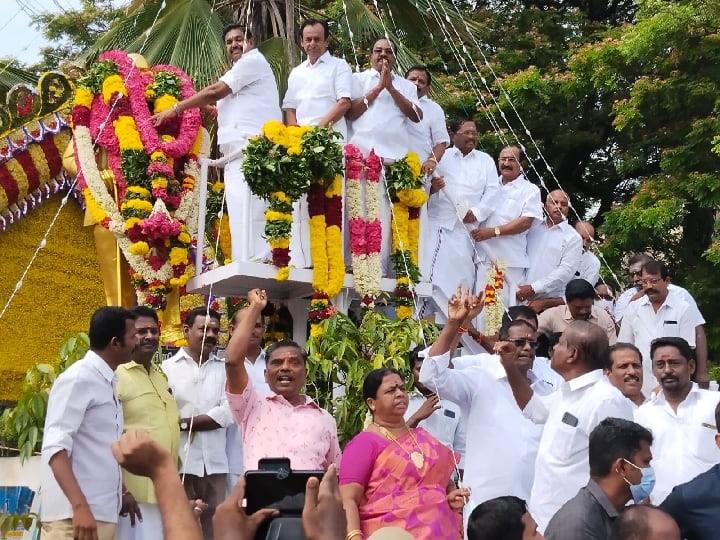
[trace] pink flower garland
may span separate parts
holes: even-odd
[[[344,147],[346,163],[348,223],[355,289],[363,298],[362,302],[365,307],[370,307],[374,297],[380,289],[381,269],[380,252],[382,240],[382,230],[379,215],[379,182],[382,169],[382,161],[372,150],[363,163],[363,155],[356,146],[349,144]],[[365,189],[365,204],[363,205],[362,197],[363,185]],[[362,184],[363,176],[366,182]]]

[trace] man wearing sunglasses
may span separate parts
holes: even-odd
[[[465,468],[465,483],[472,491],[472,504],[466,505],[469,512],[476,505],[499,496],[510,495],[528,500],[533,479],[534,463],[542,428],[524,417],[515,402],[503,368],[496,355],[481,355],[483,361],[462,369],[449,369],[450,352],[461,324],[477,298],[459,292],[449,301],[449,320],[424,361],[420,370],[420,382],[440,397],[456,403],[467,420]],[[519,371],[538,394],[547,394],[555,390],[550,384],[533,373],[536,346],[535,329],[526,322],[518,320],[501,327],[500,338],[512,342],[515,349],[513,360]]]

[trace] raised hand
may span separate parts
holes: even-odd
[[[461,322],[465,320],[469,310],[469,302],[470,294],[469,289],[464,289],[460,283],[457,288],[456,294],[451,297],[448,303],[448,319],[451,320]]]
[[[267,295],[265,290],[257,289],[253,289],[248,292],[248,300],[251,306],[254,305],[258,305],[263,309],[267,304]]]
[[[484,307],[483,296],[484,298],[484,293],[482,292],[477,295],[471,295],[468,300],[469,308],[468,313],[466,317],[466,321],[471,321],[477,317],[482,311]]]

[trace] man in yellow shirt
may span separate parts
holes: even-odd
[[[158,365],[154,364],[152,360],[158,349],[159,343],[159,331],[158,316],[152,309],[142,306],[138,306],[130,310],[136,314],[137,347],[133,356],[133,360],[119,367],[117,371],[118,377],[117,394],[122,403],[125,430],[140,429],[149,433],[151,437],[170,453],[175,463],[177,463],[179,448],[179,414],[175,399],[170,392],[167,379]],[[142,515],[142,522],[134,516],[121,513],[118,525],[118,540],[156,540],[164,537],[160,512],[152,482],[149,478],[137,476],[123,470],[122,475],[124,488],[123,507],[125,507],[125,498],[132,497],[137,501]]]

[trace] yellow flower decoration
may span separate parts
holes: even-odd
[[[188,250],[184,248],[178,247],[173,247],[170,251],[169,255],[169,259],[171,266],[176,266],[182,264],[189,264],[188,255]]]
[[[279,269],[278,273],[276,274],[275,279],[278,281],[284,281],[288,279],[289,278],[290,268],[286,266]]]
[[[143,151],[144,147],[139,135],[134,119],[130,116],[122,115],[117,118],[113,123],[118,139],[119,145],[121,150],[136,150]]]
[[[130,253],[138,256],[142,256],[146,255],[149,251],[149,246],[145,241],[136,242],[131,244],[129,248]]]
[[[268,221],[283,221],[292,222],[293,219],[291,214],[290,214],[269,210],[265,212],[265,219]]]
[[[413,152],[408,152],[405,158],[415,179],[421,175],[421,171],[422,165],[420,159],[417,153]]]
[[[94,94],[88,89],[84,87],[77,87],[75,93],[75,105],[84,107],[91,108],[94,97]]]
[[[164,94],[156,99],[154,105],[154,113],[157,114],[164,111],[172,108],[178,101],[176,97],[166,94]]]
[[[120,94],[124,96],[128,95],[127,89],[125,87],[124,82],[121,76],[117,74],[114,74],[107,77],[102,84],[102,92],[104,101],[107,105],[114,98],[116,94]]]

